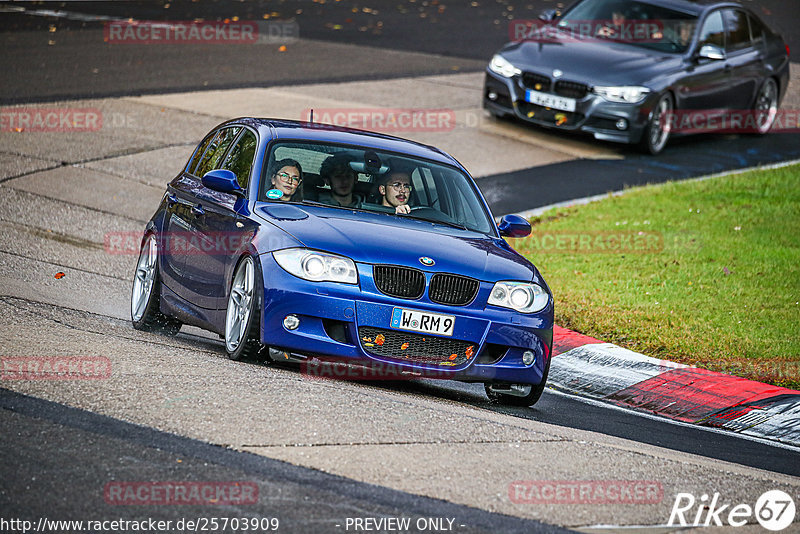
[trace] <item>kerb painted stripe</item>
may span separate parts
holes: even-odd
[[[797,393],[796,391],[749,380],[743,378],[692,367],[686,367],[665,372],[652,378],[609,395],[607,399],[625,405],[653,412],[687,422],[696,422],[716,412],[747,402],[752,402],[779,395]]]
[[[553,386],[566,391],[602,398],[648,380],[667,371],[686,366],[671,362],[648,357],[613,344],[603,343],[591,343],[572,349],[552,359],[548,381]]]
[[[554,356],[584,345],[604,343],[604,342],[559,326],[554,324],[553,333],[553,346],[552,353]]]

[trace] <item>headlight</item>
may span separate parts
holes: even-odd
[[[358,280],[356,266],[351,259],[341,256],[300,248],[293,248],[272,252],[276,262],[285,270],[295,276],[311,281],[328,281],[357,284]]]
[[[546,307],[549,301],[549,296],[541,286],[533,283],[510,281],[502,281],[495,284],[488,299],[488,304],[512,309],[524,313],[533,313],[541,310]]]
[[[521,70],[517,68],[512,64],[500,55],[494,55],[489,65],[490,70],[502,76],[510,78],[516,75],[521,74]]]
[[[592,91],[598,95],[611,102],[626,103],[637,103],[642,101],[650,91],[648,88],[640,86],[595,86]]]

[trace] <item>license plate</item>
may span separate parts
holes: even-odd
[[[526,101],[541,106],[555,109],[563,111],[574,112],[576,108],[576,100],[531,90],[526,90]]]
[[[451,336],[454,328],[455,317],[453,316],[400,308],[393,308],[391,323],[391,327],[415,332],[436,334],[446,336]]]

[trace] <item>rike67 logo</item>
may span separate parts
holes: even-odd
[[[746,525],[754,517],[763,528],[772,531],[779,531],[784,529],[792,523],[795,517],[796,509],[795,504],[791,496],[781,490],[770,490],[761,495],[753,506],[743,503],[735,505],[721,502],[719,493],[715,492],[710,501],[708,494],[703,494],[698,501],[691,493],[678,493],[668,522],[668,526],[727,526],[740,527]]]

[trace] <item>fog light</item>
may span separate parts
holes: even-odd
[[[535,354],[531,351],[528,350],[523,353],[522,358],[524,364],[529,366],[533,364],[535,360]]]
[[[294,315],[289,315],[284,318],[283,323],[284,327],[289,330],[294,330],[298,328],[300,324],[300,321],[298,317]]]
[[[615,125],[618,130],[626,130],[628,127],[628,121],[625,119],[621,119],[617,120]]]
[[[492,91],[490,91],[487,96],[490,100],[494,101],[497,100],[498,96],[498,95],[496,92]]]

